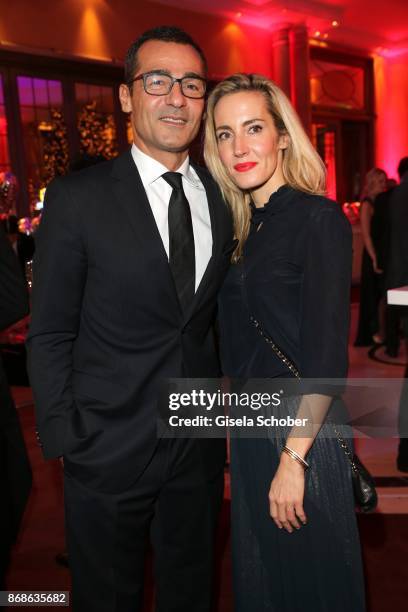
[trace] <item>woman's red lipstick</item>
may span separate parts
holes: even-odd
[[[239,172],[245,172],[253,168],[257,165],[257,162],[247,162],[245,163],[240,163],[234,166],[234,169]]]

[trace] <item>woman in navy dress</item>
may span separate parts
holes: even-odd
[[[325,198],[325,168],[304,131],[288,99],[276,85],[262,76],[237,74],[218,84],[210,96],[207,111],[205,155],[207,164],[232,210],[238,244],[219,301],[219,316],[222,364],[225,374],[233,378],[248,379],[299,376],[303,379],[345,378],[347,374],[347,355],[351,269],[351,229],[339,206]],[[301,436],[295,428],[283,428],[263,439],[231,439],[233,576],[235,610],[241,612],[364,612],[364,588],[359,541],[354,508],[350,465],[335,435],[328,434],[329,422],[319,425],[332,408],[333,398],[312,387],[300,404],[285,404],[284,409],[293,416],[300,415],[305,404],[319,417],[308,436]]]

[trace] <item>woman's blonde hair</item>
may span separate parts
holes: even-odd
[[[261,93],[265,100],[267,108],[273,119],[279,134],[288,134],[288,147],[282,151],[283,157],[282,170],[286,184],[307,193],[318,194],[325,194],[326,170],[323,162],[313,147],[301,124],[300,120],[287,97],[276,84],[262,75],[237,73],[231,76],[218,84],[211,93],[208,100],[206,115],[204,157],[209,170],[219,186],[225,199],[231,207],[234,223],[235,236],[238,240],[238,245],[233,257],[235,261],[241,256],[243,246],[249,234],[251,213],[249,205],[250,199],[250,194],[241,190],[231,179],[221,161],[218,151],[214,117],[214,110],[220,99],[224,96],[244,91]]]
[[[387,174],[382,168],[374,167],[368,171],[365,177],[363,190],[360,197],[361,202],[366,199],[374,200],[375,198],[380,192],[378,188],[378,183],[377,179],[383,175],[387,180]]]

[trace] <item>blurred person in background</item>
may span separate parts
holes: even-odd
[[[398,172],[401,184],[394,189],[390,199],[390,248],[389,265],[387,273],[387,287],[390,289],[408,285],[408,156],[400,160],[398,167]],[[398,469],[403,472],[408,472],[408,364],[405,371],[405,381],[400,400],[399,421],[400,441],[397,462]],[[408,306],[403,306],[399,309],[402,330],[406,346],[406,355],[408,355]]]
[[[31,487],[31,470],[16,409],[2,365],[0,353],[0,495],[1,499],[0,508],[0,590],[5,590],[5,577],[9,562],[12,547],[16,540],[25,507]],[[1,226],[0,229],[0,332],[27,315],[29,308],[27,291],[17,258]]]
[[[25,272],[25,267],[27,262],[32,260],[34,253],[35,245],[33,236],[20,231],[18,218],[14,215],[9,215],[6,219],[2,221],[3,228],[11,244],[13,249],[17,256],[24,274]]]
[[[69,169],[70,172],[76,172],[85,169],[103,162],[108,160],[102,155],[92,155],[84,153],[77,156],[70,162]]]
[[[384,229],[381,224],[383,220],[383,211],[378,204],[377,196],[387,189],[387,176],[384,170],[377,168],[373,168],[367,173],[361,199],[360,217],[361,223],[361,230],[364,246],[361,269],[359,318],[357,335],[354,346],[370,346],[374,344],[382,344],[385,336],[385,302],[383,298],[385,289],[384,284],[382,253],[379,249],[382,239]]]

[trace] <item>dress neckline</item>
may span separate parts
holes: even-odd
[[[263,207],[256,207],[252,200],[250,203],[251,212],[252,214],[250,223],[256,226],[265,221],[269,215],[273,215],[280,211],[286,204],[288,200],[288,195],[292,193],[293,189],[288,185],[284,183],[279,189],[272,193],[268,200]]]

